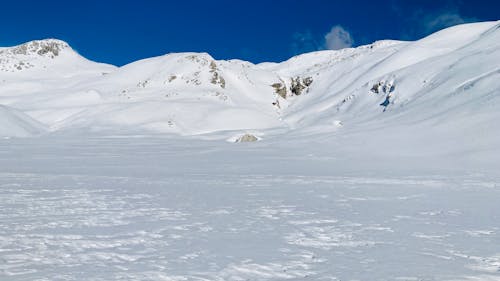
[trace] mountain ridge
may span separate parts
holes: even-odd
[[[251,133],[266,138],[293,132],[300,135],[313,132],[329,134],[340,129],[385,126],[399,127],[403,124],[460,118],[465,118],[461,112],[468,111],[471,119],[482,114],[479,104],[488,99],[493,105],[498,103],[500,47],[500,23],[496,21],[461,25],[442,30],[418,41],[381,40],[368,45],[334,51],[321,51],[299,55],[280,63],[254,63],[238,60],[216,60],[207,53],[175,53],[139,60],[120,67],[93,62],[81,57],[64,41],[53,39],[33,41],[13,47],[0,49],[0,67],[9,69],[0,73],[0,104],[20,111],[48,128],[47,133],[71,131],[92,132],[98,134],[159,134],[234,139],[235,135]],[[485,105],[489,115],[496,116],[496,112]],[[460,93],[474,92],[475,98]]]

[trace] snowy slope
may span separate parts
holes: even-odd
[[[326,117],[338,115],[341,119],[363,121],[389,117],[397,114],[385,114],[380,104],[390,95],[387,111],[408,114],[410,119],[417,118],[423,119],[437,113],[435,109],[444,110],[442,106],[434,106],[443,102],[442,97],[455,92],[468,83],[483,76],[494,81],[500,59],[500,31],[498,23],[481,23],[454,27],[447,29],[415,42],[403,43],[381,42],[382,48],[373,47],[363,51],[367,47],[360,47],[350,57],[342,56],[343,60],[322,71],[313,68],[308,71],[309,75],[316,75],[322,84],[304,99],[292,106],[287,113],[290,120],[308,119],[311,122],[317,122],[322,115]],[[499,90],[500,85],[493,83],[486,89],[480,87],[476,92],[477,98]],[[459,96],[454,100],[465,102],[468,98]],[[411,110],[419,110],[418,114],[407,112]],[[311,60],[305,56],[304,63]],[[314,118],[306,118],[306,116],[314,116]],[[454,98],[446,100],[452,102]]]
[[[32,136],[39,135],[46,131],[46,128],[40,123],[23,113],[8,107],[0,105],[0,137],[27,137]]]
[[[265,63],[256,65],[239,60],[217,61],[205,53],[179,53],[141,60],[119,68],[86,60],[71,49],[66,43],[56,40],[33,41],[19,46],[0,49],[0,103],[16,108],[49,127],[52,132],[91,132],[99,134],[162,134],[189,135],[210,134],[216,138],[226,138],[232,134],[248,132],[271,136],[288,132],[293,134],[328,133],[341,127],[350,129],[406,126],[410,124],[437,126],[452,123],[458,131],[494,126],[498,115],[494,105],[498,104],[500,47],[500,30],[498,21],[455,26],[441,31],[415,42],[380,41],[370,45],[335,51],[322,51],[301,55],[281,63]]]

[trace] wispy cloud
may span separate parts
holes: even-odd
[[[345,29],[341,26],[337,25],[332,27],[330,31],[324,36],[325,44],[326,49],[335,50],[351,47],[353,46],[354,42],[352,35]]]
[[[327,33],[322,35],[318,34],[314,34],[309,30],[301,32],[297,32],[293,34],[293,41],[291,45],[291,50],[293,55],[309,52],[329,49],[330,50],[336,50],[344,48],[352,47],[354,43],[353,37],[349,31],[339,25],[335,25]]]
[[[411,40],[425,36],[442,29],[456,25],[477,21],[477,18],[468,17],[461,14],[460,9],[461,1],[450,0],[448,1],[443,1],[443,5],[441,7],[434,10],[426,10],[421,8],[417,8],[401,6],[400,2],[394,1],[391,6],[391,10],[399,17],[402,18],[403,23],[402,39],[409,39]],[[411,11],[407,10],[410,8],[414,9]]]
[[[422,24],[423,32],[428,33],[434,32],[441,29],[464,23],[476,21],[476,19],[462,16],[457,9],[447,11],[443,11],[439,14],[429,15],[423,18]]]

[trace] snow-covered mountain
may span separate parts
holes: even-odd
[[[254,64],[237,60],[219,61],[204,53],[178,53],[142,60],[120,67],[92,62],[79,55],[67,43],[56,40],[33,41],[19,46],[0,49],[0,280],[18,281],[35,280],[176,280],[239,281],[243,280],[500,281],[500,104],[500,21],[462,25],[450,28],[415,42],[383,41],[356,48],[303,54],[281,63]],[[247,145],[228,143],[224,140],[235,142],[261,141]]]
[[[443,30],[415,42],[391,41],[379,41],[370,45],[335,51],[321,51],[300,55],[281,63],[262,63],[257,65],[239,60],[219,61],[204,53],[176,53],[142,60],[120,67],[92,62],[77,54],[67,43],[54,39],[34,41],[17,46],[0,49],[0,100],[2,114],[23,114],[23,118],[3,118],[0,134],[13,136],[46,133],[92,132],[98,134],[148,134],[209,135],[216,138],[224,138],[249,132],[259,136],[271,136],[285,133],[304,134],[331,132],[341,127],[356,130],[419,127],[423,130],[441,128],[457,133],[466,130],[485,132],[497,128],[496,121],[500,115],[497,107],[500,97],[500,22],[485,22],[457,26]],[[17,127],[26,129],[26,118],[30,118],[29,124],[37,124],[33,130],[12,130]]]

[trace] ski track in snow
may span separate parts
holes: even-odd
[[[246,175],[190,175],[149,180],[145,178],[7,173],[0,173],[0,279],[7,280],[308,280],[500,280],[500,231],[498,198],[500,194],[497,184],[472,178],[455,179],[437,178],[386,178]]]

